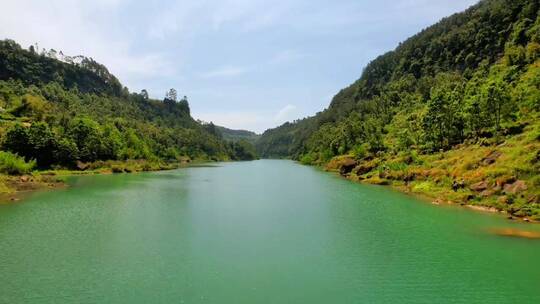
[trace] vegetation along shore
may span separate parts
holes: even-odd
[[[70,57],[54,50],[38,50],[34,45],[25,50],[13,40],[2,40],[0,47],[0,193],[12,193],[17,191],[55,185],[62,182],[53,176],[66,173],[127,172],[159,170],[175,168],[178,164],[194,161],[252,160],[258,158],[251,140],[255,134],[218,127],[213,124],[194,120],[191,116],[187,97],[179,97],[175,89],[169,90],[163,100],[151,99],[145,89],[138,93],[129,92],[107,68],[90,58],[80,56]]]
[[[535,221],[540,220],[540,20],[538,1],[520,0],[489,0],[480,2],[467,10],[444,19],[400,44],[396,49],[377,58],[366,67],[360,79],[338,93],[327,109],[314,116],[288,123],[265,132],[257,142],[259,153],[264,157],[286,157],[335,170],[351,179],[376,184],[388,184],[408,192],[426,195],[439,202],[452,202],[507,212],[510,216]]]

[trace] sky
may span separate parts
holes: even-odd
[[[54,49],[68,55],[84,55],[106,65],[130,91],[138,92],[145,88],[153,98],[163,98],[168,89],[175,88],[181,96],[188,96],[193,118],[236,129],[245,129],[260,132],[288,121],[313,115],[327,107],[336,93],[359,78],[365,65],[378,56],[393,49],[407,38],[444,17],[463,10],[474,4],[478,0],[292,0],[282,1],[244,0],[198,1],[150,0],[3,0],[1,5],[3,12],[0,22],[0,39],[13,39],[25,47],[38,43],[40,48]]]

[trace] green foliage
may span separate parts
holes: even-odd
[[[43,119],[46,113],[50,111],[50,108],[46,101],[40,96],[37,96],[29,94],[24,94],[26,95],[22,96],[21,103],[15,106],[11,111],[11,113],[17,116],[27,116],[39,121]]]
[[[305,154],[300,158],[300,162],[305,165],[310,165],[314,164],[317,159],[316,158],[313,154]]]
[[[255,144],[261,136],[253,132],[244,130],[234,130],[219,126],[213,126],[216,128],[220,135],[225,140],[229,141],[233,141],[235,142],[241,140],[245,140],[251,143],[251,144]]]
[[[461,111],[462,107],[463,91],[464,86],[459,76],[439,74],[436,83],[437,85],[432,89],[430,98],[427,101],[427,111],[423,119],[424,141],[428,146],[428,150],[433,150],[446,149],[452,145],[463,140],[463,133],[464,123]]]
[[[484,0],[464,12],[447,18],[407,40],[394,50],[377,58],[366,67],[360,79],[338,93],[333,99],[328,109],[313,116],[266,131],[257,143],[257,147],[262,156],[292,157],[308,164],[326,164],[331,169],[343,155],[354,156],[359,161],[351,176],[375,184],[392,184],[405,190],[456,202],[485,205],[504,210],[513,215],[540,218],[538,185],[540,168],[540,27],[539,2],[530,0]],[[475,191],[470,186],[480,183],[489,185],[487,191]],[[523,186],[514,194],[509,192],[514,182]]]
[[[289,156],[298,157],[303,151],[303,146],[313,128],[309,126],[315,121],[312,119],[305,119],[293,123],[287,122],[278,128],[265,131],[256,143],[257,150],[262,157],[272,158],[291,157]]]
[[[369,155],[369,151],[370,145],[366,143],[366,144],[357,145],[352,149],[352,153],[356,159],[362,159],[368,156]]]
[[[76,89],[84,93],[90,93],[105,94],[119,96],[123,94],[124,90],[119,81],[102,65],[94,61],[93,59],[80,56],[64,58],[64,61],[57,60],[58,54],[53,50],[47,52],[43,50],[42,54],[23,49],[15,42],[11,40],[2,40],[0,44],[0,80],[16,79],[21,81],[26,85],[55,82],[60,84],[67,89]]]
[[[56,152],[56,163],[69,166],[73,165],[79,158],[79,152],[78,148],[76,144],[72,139],[68,138],[62,138],[58,140]]]
[[[101,132],[100,127],[95,121],[87,118],[75,118],[68,126],[67,134],[74,142],[77,147],[79,159],[84,162],[92,162],[101,159],[103,147],[102,140],[103,136]]]
[[[485,0],[462,13],[451,16],[417,34],[401,44],[395,50],[377,58],[366,67],[360,79],[337,94],[333,99],[328,109],[312,117],[286,124],[265,132],[257,143],[258,152],[264,157],[290,157],[301,159],[303,155],[317,156],[317,161],[325,162],[335,156],[350,153],[355,154],[356,147],[363,146],[372,154],[416,149],[425,152],[446,150],[465,142],[495,142],[503,134],[510,134],[512,126],[520,125],[520,120],[534,119],[540,108],[540,65],[538,58],[540,51],[540,18],[538,12],[539,4],[530,0]]]
[[[484,105],[484,109],[487,114],[495,128],[496,134],[499,134],[501,125],[501,121],[510,116],[512,112],[515,108],[510,104],[511,100],[508,91],[508,86],[505,82],[498,80],[491,80],[483,87],[482,96],[482,104]]]
[[[47,124],[42,122],[38,122],[31,125],[28,129],[28,143],[30,150],[28,155],[23,155],[30,159],[35,159],[38,161],[38,165],[43,166],[48,166],[54,163],[56,159],[55,155],[57,148],[57,140],[55,135]]]
[[[10,152],[0,151],[0,172],[5,174],[14,175],[19,175],[26,174],[30,173],[35,166],[36,165],[35,161],[25,162],[24,158]]]
[[[254,146],[249,142],[243,139],[235,142],[229,142],[229,147],[231,152],[230,155],[231,155],[233,160],[239,160],[243,161],[252,160],[258,159],[258,156]]]
[[[179,98],[175,89],[168,90],[165,100],[152,100],[144,89],[141,94],[129,93],[105,67],[88,58],[62,56],[52,51],[39,53],[23,49],[11,40],[0,41],[0,140],[2,149],[15,153],[29,161],[35,159],[39,167],[44,168],[56,165],[75,167],[78,161],[85,163],[91,162],[138,159],[154,162],[188,159],[222,160],[254,158],[256,154],[251,146],[241,143],[231,145],[224,140],[218,130],[197,122],[191,117],[187,97]]]

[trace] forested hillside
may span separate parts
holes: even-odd
[[[256,145],[263,157],[289,157],[311,164],[327,164],[328,168],[341,170],[344,175],[377,183],[389,183],[417,192],[464,203],[490,206],[521,216],[539,216],[540,190],[540,33],[539,2],[535,0],[485,0],[465,11],[446,18],[402,43],[394,50],[375,59],[365,68],[360,79],[338,93],[331,102],[330,107],[315,116],[266,131]]]
[[[244,140],[253,144],[255,144],[260,137],[261,136],[251,131],[243,130],[235,130],[220,126],[215,126],[222,135],[225,140],[230,141],[236,142],[242,140]]]
[[[39,168],[60,168],[83,169],[101,161],[145,160],[145,165],[198,159],[205,160],[249,159],[245,154],[238,155],[236,145],[225,141],[218,133],[212,133],[207,126],[197,122],[191,117],[187,97],[179,98],[175,90],[171,89],[163,100],[151,99],[145,90],[139,93],[131,93],[102,65],[89,58],[65,56],[53,50],[38,52],[33,45],[27,50],[10,40],[0,41],[0,138],[2,153],[0,169],[3,173],[27,173],[35,165]],[[17,165],[26,162],[29,166]]]

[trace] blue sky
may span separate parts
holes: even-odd
[[[477,0],[348,0],[322,1],[316,0],[262,1],[258,0],[188,1],[156,0],[143,1],[127,0],[96,0],[90,1],[56,0],[8,0],[1,5],[4,13],[0,21],[0,37],[13,39],[26,46],[37,42],[40,47],[58,49],[69,55],[87,55],[104,64],[133,92],[146,88],[152,97],[162,98],[166,90],[173,87],[182,95],[188,95],[193,117],[232,128],[253,130],[259,132],[287,121],[312,115],[328,106],[333,95],[359,77],[364,66],[377,56],[396,47],[398,43],[444,17],[473,5]]]

